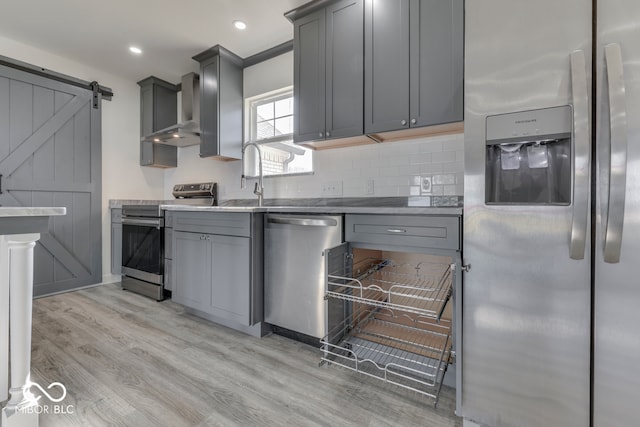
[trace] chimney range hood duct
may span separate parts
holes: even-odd
[[[181,104],[182,122],[160,130],[153,133],[142,138],[142,140],[167,145],[182,147],[200,144],[200,127],[199,123],[200,113],[200,97],[199,78],[196,73],[188,73],[181,78]]]

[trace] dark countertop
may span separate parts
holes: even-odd
[[[160,204],[163,209],[173,211],[206,211],[271,212],[306,213],[355,213],[378,214],[451,215],[462,215],[463,207],[463,198],[459,196],[417,196],[413,197],[370,197],[348,198],[319,198],[297,199],[265,199],[262,207],[257,207],[257,199],[238,199],[221,201],[219,206],[210,206],[200,203],[196,200],[124,200],[112,199],[109,203],[109,208],[120,208],[126,204]]]

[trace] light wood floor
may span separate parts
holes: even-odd
[[[121,290],[118,283],[35,300],[33,310],[32,380],[45,387],[54,381],[66,385],[68,395],[60,404],[73,406],[73,415],[41,414],[40,426],[198,426],[348,426],[423,426],[428,427],[461,426],[461,420],[454,416],[454,390],[444,387],[437,410],[433,408],[428,400],[412,392],[379,382],[338,367],[318,367],[319,354],[317,349],[276,335],[254,338],[185,314],[180,306],[169,301],[161,303]]]

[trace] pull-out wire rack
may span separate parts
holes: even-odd
[[[447,262],[426,262],[398,264],[391,260],[368,258],[353,264],[345,263],[344,270],[328,274],[326,297],[344,301],[344,321],[334,326],[321,341],[322,363],[334,364],[422,394],[434,399],[436,406],[445,371],[453,358],[451,332],[451,321],[443,315],[451,297],[453,278],[451,264]]]
[[[450,263],[397,264],[390,260],[366,259],[353,266],[353,271],[342,271],[328,274],[326,296],[356,302],[368,304],[377,307],[403,311],[409,313],[440,319],[452,293],[452,271]]]

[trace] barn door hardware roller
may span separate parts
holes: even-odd
[[[99,93],[100,87],[97,81],[92,81],[94,82],[89,83],[93,93],[93,101],[92,101],[94,110],[95,109],[99,109],[100,104],[99,106],[100,98]]]

